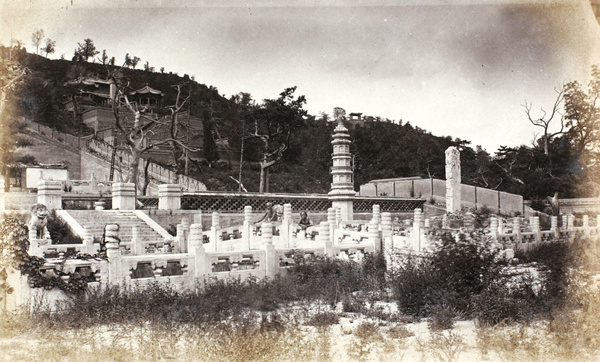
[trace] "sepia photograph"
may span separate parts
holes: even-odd
[[[0,0],[0,361],[600,361],[600,0],[177,0]]]

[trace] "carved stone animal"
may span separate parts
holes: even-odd
[[[28,224],[30,232],[35,231],[36,239],[49,239],[50,237],[47,227],[49,211],[45,205],[38,203],[33,206],[31,210],[31,215]]]

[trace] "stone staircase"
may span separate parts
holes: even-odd
[[[97,239],[101,239],[104,232],[104,227],[108,224],[117,224],[120,226],[119,233],[120,240],[125,243],[131,242],[132,234],[132,227],[137,226],[138,230],[138,234],[142,241],[146,242],[151,241],[163,241],[164,239],[159,232],[158,232],[142,219],[138,217],[134,211],[108,210],[65,210],[83,227],[87,227],[92,236]]]

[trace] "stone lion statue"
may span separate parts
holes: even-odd
[[[48,219],[49,211],[45,205],[38,203],[33,206],[31,210],[31,215],[29,220],[28,225],[30,232],[35,230],[37,239],[50,239],[50,234],[47,228]]]

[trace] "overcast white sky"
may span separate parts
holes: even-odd
[[[600,64],[600,29],[587,0],[561,0],[550,5],[545,1],[482,0],[478,1],[410,1],[406,0],[322,1],[310,0],[287,2],[301,5],[283,6],[286,1],[180,1],[174,6],[171,1],[0,0],[0,43],[8,45],[11,37],[22,40],[30,51],[36,51],[31,44],[31,34],[35,28],[42,28],[47,36],[57,41],[57,52],[50,58],[71,58],[78,42],[91,37],[97,47],[122,62],[126,53],[137,56],[157,69],[164,66],[166,70],[195,76],[197,81],[217,87],[226,97],[243,91],[252,94],[255,99],[274,98],[286,87],[298,85],[297,93],[306,95],[310,114],[329,113],[337,106],[355,112],[409,122],[440,136],[449,135],[469,140],[493,153],[501,145],[515,146],[530,143],[536,130],[527,120],[522,105],[526,100],[536,107],[550,108],[555,98],[554,89],[571,80],[587,83],[591,64]]]

